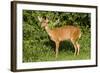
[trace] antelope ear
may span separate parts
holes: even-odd
[[[46,18],[46,22],[49,22],[48,18]]]
[[[41,22],[42,21],[42,17],[38,16],[38,20]]]

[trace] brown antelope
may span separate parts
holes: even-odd
[[[68,40],[70,40],[72,43],[75,49],[74,55],[79,55],[80,47],[80,45],[78,43],[78,39],[80,38],[81,34],[80,28],[73,26],[66,26],[54,28],[50,29],[48,25],[49,20],[47,19],[49,18],[43,18],[38,16],[38,18],[41,24],[41,27],[44,27],[46,31],[50,37],[51,40],[55,42],[56,48],[55,50],[56,56],[57,59],[59,49],[59,45],[61,41]]]

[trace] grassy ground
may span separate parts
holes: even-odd
[[[80,55],[76,56],[74,56],[74,49],[72,44],[68,41],[64,41],[61,43],[60,44],[59,50],[59,54],[57,59],[55,59],[55,55],[54,51],[55,45],[53,42],[47,41],[43,42],[42,44],[38,42],[39,43],[34,43],[34,40],[32,41],[33,40],[29,41],[24,41],[23,44],[23,48],[24,46],[23,51],[23,62],[34,62],[49,61],[53,61],[58,60],[56,61],[60,61],[64,60],[62,61],[67,60],[83,60],[90,59],[91,48],[90,45],[91,47],[90,42],[91,42],[90,39],[91,41],[90,33],[86,33],[82,34],[82,36],[79,41],[81,47],[80,48]]]

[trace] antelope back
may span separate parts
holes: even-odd
[[[55,28],[50,31],[52,33],[50,35],[53,40],[56,41],[70,40],[76,41],[80,36],[80,29],[78,27],[70,26],[63,26],[65,27]]]

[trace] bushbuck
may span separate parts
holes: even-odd
[[[70,40],[72,43],[75,49],[74,55],[79,55],[80,47],[79,43],[78,45],[78,40],[81,36],[81,32],[79,27],[71,26],[72,25],[67,26],[52,28],[53,29],[49,28],[48,23],[49,21],[47,17],[43,18],[44,17],[39,17],[38,15],[38,19],[40,22],[42,28],[43,26],[50,37],[51,40],[55,42],[56,48],[55,47],[55,52],[56,56],[55,54],[56,58],[57,58],[59,50],[59,46],[60,42],[66,40]]]

